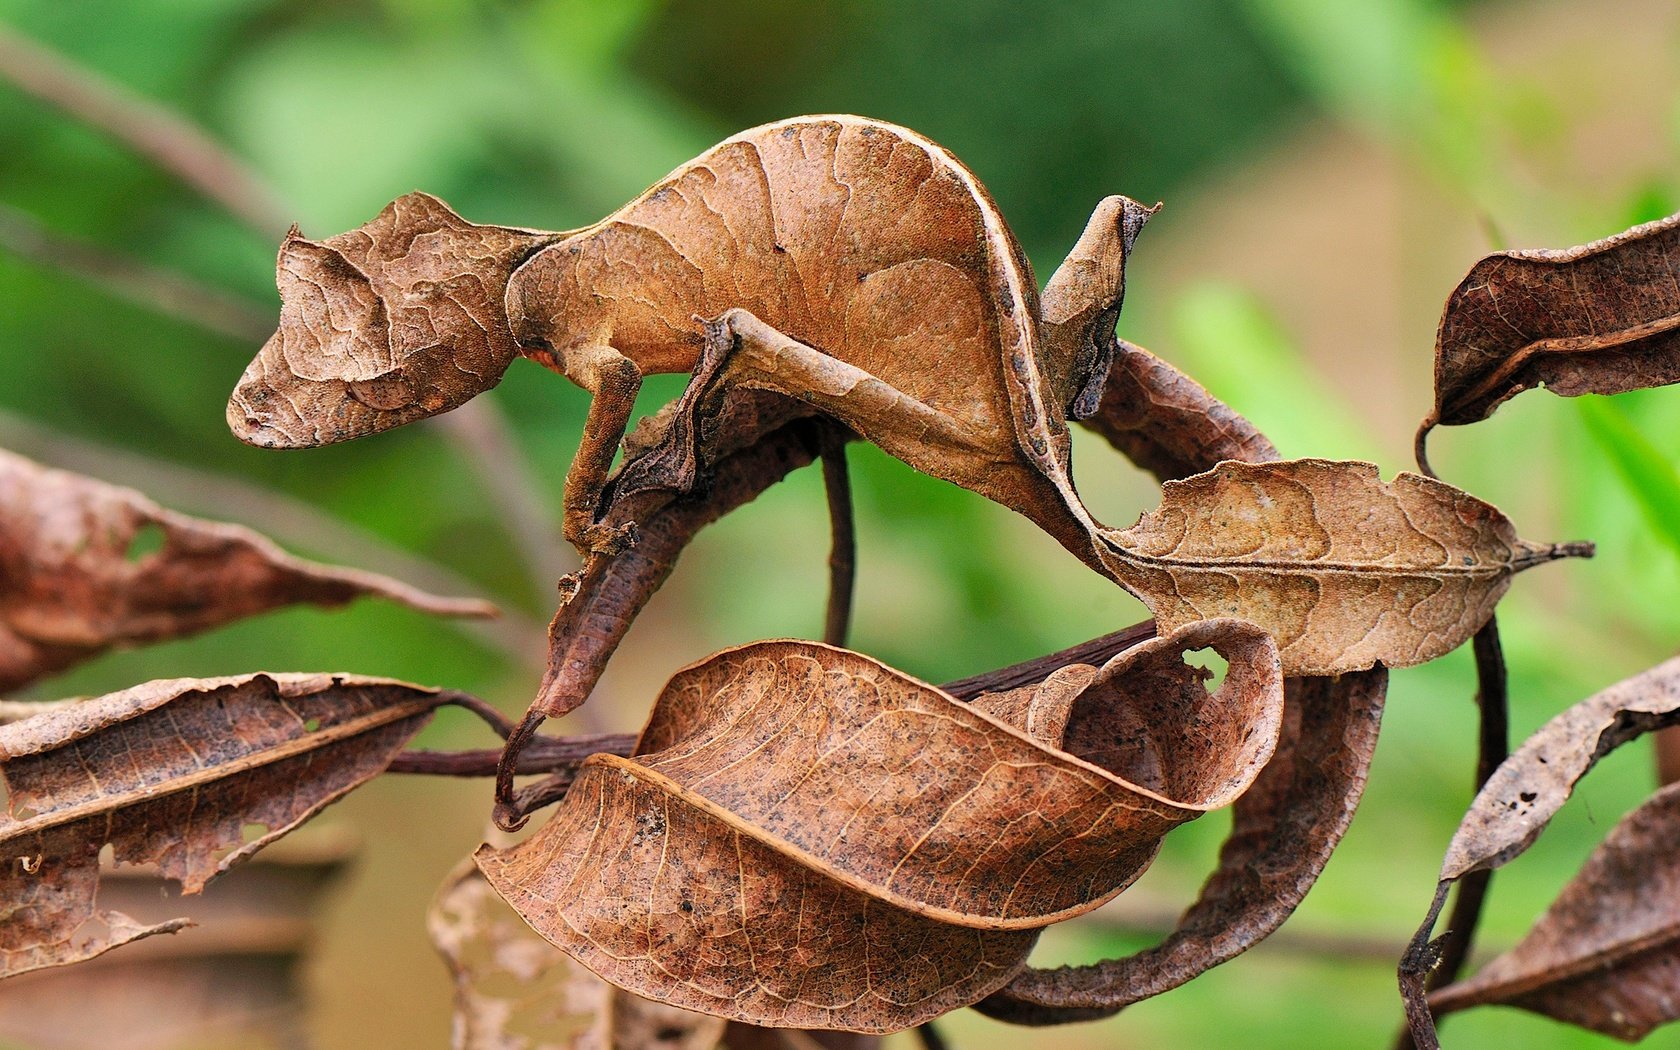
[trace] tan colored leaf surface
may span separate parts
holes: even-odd
[[[241,1050],[292,1050],[307,1045],[307,995],[302,973],[314,929],[314,914],[349,856],[350,845],[341,837],[305,835],[292,837],[233,870],[188,903],[162,894],[157,872],[149,867],[106,868],[102,873],[101,902],[146,924],[189,910],[196,927],[188,937],[158,937],[79,965],[34,972],[0,982],[0,1044],[61,1050],[181,1050],[188,1047],[237,1047]]]
[[[335,606],[371,594],[431,612],[452,615],[491,615],[494,608],[478,600],[439,598],[377,574],[320,565],[292,557],[264,537],[243,527],[198,520],[163,509],[136,491],[48,468],[0,449],[0,693],[118,646],[141,644],[183,636],[297,602]]]
[[[857,654],[812,643],[770,642],[729,650],[677,674],[661,695],[632,760],[598,754],[587,761],[559,813],[534,836],[512,850],[481,849],[477,860],[492,884],[540,932],[615,984],[667,1002],[756,1024],[882,1032],[904,1028],[980,998],[1006,982],[1024,961],[1040,927],[1110,900],[1145,868],[1165,831],[1239,795],[1271,755],[1281,709],[1281,681],[1271,640],[1248,626],[1218,621],[1144,644],[1107,664],[1070,704],[1065,675],[1049,687],[1060,697],[1044,706],[1005,700],[996,709],[1023,713],[1036,732],[1065,724],[1066,751]],[[1159,668],[1204,645],[1218,648],[1234,669],[1211,700],[1195,673],[1162,678]]]
[[[368,225],[317,247],[293,237],[282,250],[281,283],[287,295],[281,331],[237,392],[229,420],[247,441],[290,446],[350,438],[446,408],[495,382],[515,352],[560,371],[593,393],[584,439],[566,480],[565,535],[591,554],[614,556],[635,541],[635,523],[613,507],[650,491],[691,492],[722,457],[751,446],[795,411],[824,413],[912,466],[991,498],[1031,519],[1084,561],[1139,593],[1169,627],[1205,617],[1241,617],[1275,631],[1290,674],[1328,673],[1424,661],[1457,645],[1483,621],[1511,574],[1538,554],[1525,548],[1496,564],[1462,563],[1490,541],[1440,520],[1482,503],[1400,478],[1393,492],[1349,466],[1339,481],[1321,467],[1277,467],[1266,498],[1264,550],[1250,528],[1198,536],[1198,554],[1168,554],[1146,525],[1171,530],[1185,508],[1169,505],[1143,527],[1107,530],[1084,509],[1069,474],[1067,418],[1096,413],[1110,438],[1157,470],[1217,453],[1254,459],[1272,454],[1262,437],[1183,376],[1113,336],[1131,245],[1152,211],[1120,196],[1105,199],[1039,301],[1030,267],[981,183],[948,152],[909,130],[855,116],[800,117],[745,131],[691,160],[600,223],[561,236],[472,225],[423,194],[403,198]],[[608,482],[644,374],[693,371],[689,388]],[[494,344],[493,367],[455,365],[457,343]],[[1217,479],[1175,490],[1180,501],[1230,496]],[[446,384],[388,377],[423,365],[449,375]],[[1205,528],[1222,529],[1231,508],[1213,504]],[[1430,520],[1414,528],[1404,515],[1427,504]],[[289,375],[334,391],[297,393]],[[391,315],[426,302],[405,329]],[[783,410],[761,409],[765,393],[781,396]],[[1313,488],[1309,508],[1286,491]],[[1336,535],[1330,551],[1315,550],[1326,529]],[[344,399],[371,383],[352,412]],[[433,293],[451,284],[446,311]],[[1464,539],[1475,551],[1437,543]]]
[[[650,1001],[610,986],[542,938],[500,898],[469,859],[450,874],[434,900],[427,922],[433,942],[451,970],[457,994],[452,1046],[457,1050],[711,1050],[723,1036],[725,1020]]]
[[[1680,786],[1670,785],[1621,820],[1523,940],[1468,979],[1441,989],[1429,997],[1437,1014],[1490,1003],[1517,1006],[1629,1041],[1639,1040],[1656,1027],[1680,1017],[1680,902],[1680,853],[1674,848],[1680,829]]]
[[[1611,394],[1680,381],[1680,287],[1674,278],[1680,267],[1680,216],[1671,216],[1586,245],[1560,250],[1509,251],[1488,255],[1475,265],[1447,301],[1437,337],[1436,407],[1424,425],[1473,423],[1490,415],[1502,401],[1539,384],[1560,395]]]
[[[100,849],[109,842],[118,863],[153,863],[187,893],[196,893],[214,876],[278,838],[377,773],[429,719],[442,697],[433,691],[395,681],[350,676],[258,674],[232,678],[156,681],[0,727],[0,774],[8,792],[8,814],[0,820],[0,855],[9,858],[0,879],[0,977],[85,959],[139,936],[178,929],[180,921],[142,928],[120,913],[95,910]]]
[[[1107,533],[1104,559],[1115,577],[1149,604],[1163,632],[1210,616],[1241,618],[1261,626],[1277,639],[1286,675],[1327,675],[1384,664],[1401,667],[1426,662],[1457,647],[1485,622],[1517,571],[1560,557],[1590,554],[1590,545],[1536,545],[1520,539],[1498,509],[1445,483],[1404,472],[1386,484],[1369,463],[1308,459],[1257,464],[1227,462],[1203,474],[1164,485],[1161,505],[1129,530]]]

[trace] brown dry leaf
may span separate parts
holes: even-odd
[[[1633,228],[1606,239],[1569,249],[1498,252],[1479,260],[1447,300],[1437,338],[1434,411],[1420,431],[1419,447],[1431,426],[1469,424],[1486,418],[1505,400],[1541,383],[1557,395],[1611,394],[1680,381],[1680,288],[1674,275],[1680,266],[1680,219],[1679,215]]]
[[[1280,458],[1269,440],[1248,420],[1214,397],[1187,375],[1143,348],[1117,338],[1116,352],[1097,412],[1082,421],[1084,426],[1098,433],[1135,464],[1165,482],[1203,472],[1226,460],[1262,462]]]
[[[213,877],[283,835],[382,770],[446,697],[431,690],[390,680],[342,675],[252,675],[228,678],[159,680],[0,727],[0,774],[8,793],[8,813],[0,822],[0,977],[86,959],[139,937],[179,929],[185,920],[143,926],[117,912],[95,910],[101,848],[110,843],[118,864],[153,863],[185,893],[196,893]]]
[[[1417,1044],[1424,1048],[1440,1046],[1422,1001],[1422,981],[1432,961],[1426,944],[1452,884],[1474,870],[1499,868],[1527,850],[1572,793],[1574,786],[1601,757],[1644,733],[1680,723],[1680,658],[1673,659],[1606,689],[1564,711],[1540,728],[1494,772],[1472,803],[1447,849],[1434,900],[1401,966],[1401,987]]]
[[[538,935],[499,897],[469,859],[447,877],[430,909],[427,922],[432,941],[449,966],[455,983],[455,1013],[452,1046],[457,1050],[709,1050],[721,1041],[725,1020],[650,1001],[610,986]]]
[[[183,636],[286,605],[301,603],[337,605],[368,594],[398,601],[424,611],[448,615],[494,615],[494,607],[479,600],[439,598],[378,574],[320,565],[292,557],[264,537],[243,527],[200,520],[165,510],[136,491],[46,467],[0,449],[0,694],[116,646],[141,644]]]
[[[1291,679],[1287,682],[1284,721],[1275,756],[1233,808],[1234,826],[1221,852],[1219,868],[1164,942],[1130,957],[1091,965],[1027,970],[976,1007],[988,1015],[1021,1024],[1057,1024],[1109,1016],[1123,1008],[1176,987],[1247,950],[1277,929],[1302,901],[1350,823],[1361,795],[1378,735],[1388,672],[1381,667],[1336,678]]]
[[[634,759],[599,754],[586,761],[561,810],[533,837],[511,850],[480,849],[477,860],[492,884],[539,932],[617,985],[665,1002],[755,1024],[881,1032],[906,1028],[994,992],[1022,965],[1040,927],[1096,907],[1141,874],[1168,829],[1239,796],[1272,753],[1281,707],[1281,681],[1271,640],[1247,624],[1206,622],[1119,655],[1069,705],[1066,691],[1027,725],[1048,734],[1065,725],[1065,751],[863,656],[810,642],[768,642],[726,651],[676,674],[657,702]],[[1211,700],[1198,673],[1162,674],[1190,649],[1218,649],[1233,669]],[[1035,705],[1005,700],[998,711],[1032,713]]]
[[[1520,944],[1487,964],[1470,979],[1442,988],[1430,996],[1430,1007],[1438,1014],[1485,1004],[1517,1006],[1628,1041],[1638,1041],[1656,1027],[1680,1017],[1680,1002],[1674,994],[1680,971],[1680,855],[1674,848],[1680,823],[1680,785],[1665,787],[1616,826]]]
[[[1112,575],[1148,603],[1163,632],[1204,618],[1231,617],[1253,622],[1275,636],[1287,675],[1328,675],[1382,665],[1407,666],[1433,660],[1463,643],[1485,622],[1516,572],[1559,557],[1591,555],[1591,544],[1536,545],[1520,539],[1498,509],[1443,482],[1404,472],[1385,484],[1372,463],[1305,459],[1257,464],[1227,462],[1203,474],[1164,484],[1161,505],[1128,530],[1105,532],[1104,559]]]
[[[0,982],[0,1044],[66,1050],[183,1050],[188,1047],[238,1047],[242,1050],[297,1050],[310,1044],[306,1037],[307,997],[303,972],[320,903],[350,857],[353,847],[345,836],[303,833],[289,838],[229,872],[189,903],[195,929],[190,937],[156,937],[75,966],[39,971]],[[102,873],[101,902],[147,923],[163,921],[180,910],[183,902],[160,895],[157,871],[149,867],[107,867]]]

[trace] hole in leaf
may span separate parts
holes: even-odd
[[[320,718],[316,717],[311,717],[305,721],[303,728],[306,732],[313,733],[319,730],[322,724]]]
[[[1200,669],[1204,672],[1203,681],[1204,687],[1211,693],[1216,692],[1223,684],[1226,678],[1229,666],[1228,661],[1212,648],[1204,648],[1183,654],[1183,661],[1188,667]]]
[[[161,550],[166,543],[166,535],[162,527],[154,523],[147,523],[134,533],[130,539],[125,552],[125,559],[130,563],[136,563],[144,558]]]
[[[248,822],[242,825],[242,842],[248,844],[260,838],[268,832],[268,826],[262,823]]]

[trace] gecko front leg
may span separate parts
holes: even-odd
[[[597,523],[610,468],[626,431],[643,376],[636,364],[605,341],[589,343],[565,353],[563,373],[592,395],[578,451],[565,477],[563,500],[563,534],[586,559],[593,554],[611,554],[620,552],[635,542],[634,525],[608,526]]]

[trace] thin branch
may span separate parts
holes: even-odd
[[[488,724],[499,737],[506,741],[514,729],[514,723],[498,709],[486,701],[474,695],[455,691],[446,691],[444,703],[459,707],[472,713]]]
[[[19,89],[97,129],[159,166],[258,232],[278,238],[290,224],[289,211],[278,195],[254,170],[193,123],[167,107],[146,99],[0,24],[0,77]]]
[[[568,737],[536,737],[519,755],[517,771],[520,775],[547,774],[564,775],[568,781],[574,776],[577,765],[592,754],[605,753],[626,756],[630,754],[637,739],[634,734],[590,734]],[[449,751],[419,749],[402,752],[387,766],[386,772],[455,777],[490,777],[496,774],[503,751],[499,748]]]
[[[1478,682],[1479,741],[1475,788],[1478,793],[1509,753],[1508,677],[1495,616],[1491,617],[1472,639]],[[1436,941],[1434,965],[1423,985],[1425,994],[1456,981],[1473,948],[1476,932],[1494,872],[1490,867],[1470,871],[1457,884],[1444,935]],[[1410,1029],[1400,1033],[1395,1042],[1395,1050],[1412,1050],[1415,1044]]]
[[[852,612],[855,578],[856,553],[854,520],[845,439],[824,442],[821,454],[822,468],[831,526],[831,548],[829,560],[829,589],[823,638],[826,643],[837,646],[846,644]]]
[[[270,309],[172,271],[159,268],[86,241],[49,230],[26,212],[0,203],[0,248],[88,283],[118,299],[234,340],[259,344],[273,328],[273,317]]]
[[[1390,966],[1398,953],[1396,938],[1374,933],[1339,933],[1297,930],[1286,926],[1255,945],[1254,952],[1269,951],[1298,956],[1333,959]],[[1157,942],[1172,933],[1179,925],[1180,911],[1166,906],[1139,906],[1123,897],[1103,909],[1077,918],[1074,928],[1087,929],[1113,936]]]
[[[332,561],[370,569],[437,593],[484,596],[483,588],[451,569],[419,557],[308,503],[250,483],[43,428],[8,412],[0,411],[0,443],[41,462],[144,490],[151,497],[174,508],[257,526],[289,547],[301,548]],[[542,626],[529,616],[507,610],[495,620],[452,620],[450,625],[493,646],[521,667],[541,663],[547,642]]]
[[[944,684],[941,689],[959,699],[968,700],[982,693],[1018,688],[1041,681],[1054,671],[1070,664],[1081,663],[1099,666],[1115,655],[1155,636],[1155,624],[1152,619],[1053,653],[995,670]]]

